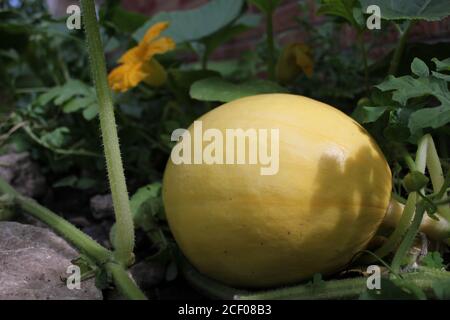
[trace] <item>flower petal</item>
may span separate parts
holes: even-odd
[[[145,58],[146,48],[142,46],[137,46],[128,50],[119,60],[120,63],[125,63],[132,64],[141,62],[146,59]]]
[[[144,56],[144,60],[148,60],[152,58],[154,55],[158,54],[162,54],[166,52],[174,49],[176,45],[174,41],[170,38],[166,37],[162,37],[152,42],[146,47]]]
[[[160,22],[153,25],[153,26],[148,29],[143,38],[142,38],[140,43],[147,43],[147,44],[154,40],[154,39],[160,35],[160,33],[167,29],[169,22]]]
[[[149,75],[143,70],[143,63],[129,64],[123,64],[116,68],[111,71],[108,77],[108,81],[111,88],[115,91],[120,92],[124,92],[136,86],[144,79]]]
[[[123,64],[114,69],[109,73],[108,77],[108,81],[110,86],[114,91],[121,92],[127,91],[130,87],[126,76],[129,72],[130,68],[130,65],[124,64]]]

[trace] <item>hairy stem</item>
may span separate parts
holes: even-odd
[[[116,220],[117,232],[115,253],[117,260],[126,265],[130,263],[134,246],[134,229],[124,172],[122,162],[111,94],[107,81],[105,61],[98,23],[96,19],[95,5],[93,0],[81,0],[86,35],[91,67],[91,71],[99,103],[99,114],[104,150],[109,181],[113,202]]]
[[[128,299],[145,299],[145,296],[129,276],[123,266],[113,261],[113,253],[99,244],[89,236],[61,217],[46,208],[42,206],[32,199],[22,196],[4,180],[0,177],[0,194],[7,194],[12,196],[16,205],[25,212],[42,222],[46,223],[49,227],[68,241],[81,252],[85,254],[95,262],[99,267],[106,266],[106,269],[111,273],[114,282],[118,290]]]
[[[127,272],[122,265],[112,262],[111,262],[106,265],[106,269],[111,273],[113,280],[117,288],[122,295],[132,300],[148,300],[144,294],[130,277]]]
[[[0,194],[8,194],[14,196],[14,203],[20,208],[32,216],[45,223],[75,246],[81,251],[98,263],[102,264],[108,261],[111,257],[112,253],[103,247],[90,237],[77,228],[69,222],[59,216],[48,209],[40,205],[34,200],[21,195],[5,181],[0,177]]]
[[[359,297],[367,288],[367,279],[362,277],[352,279],[336,280],[326,281],[317,286],[309,284],[300,285],[264,291],[250,291],[237,289],[224,285],[201,274],[191,265],[186,261],[182,261],[182,271],[185,278],[195,289],[213,299],[236,300],[285,300],[289,299],[310,300],[333,299],[354,299]],[[450,273],[435,269],[421,268],[419,272],[402,274],[402,279],[410,281],[424,291],[430,294],[433,292],[432,286],[435,281],[445,281],[450,280]]]

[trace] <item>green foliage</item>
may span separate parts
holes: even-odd
[[[221,78],[209,78],[207,79],[201,80],[194,83],[191,88],[190,94],[192,98],[202,101],[212,101],[229,102],[236,99],[257,94],[272,93],[285,93],[286,91],[284,88],[273,82],[266,80],[253,80],[238,84],[231,83]]]
[[[366,11],[366,8],[371,5],[376,5],[380,7],[382,18],[390,20],[418,20],[435,21],[440,20],[450,15],[450,6],[445,1],[437,0],[398,0],[394,1],[388,0],[359,0],[364,11]]]
[[[438,99],[441,105],[431,108],[423,108],[412,113],[409,120],[408,126],[413,134],[420,129],[429,127],[434,128],[438,128],[443,126],[450,122],[450,93],[448,89],[447,81],[436,75],[436,72],[430,76],[429,68],[420,59],[416,58],[412,63],[411,70],[417,77],[410,76],[396,77],[390,76],[389,79],[376,87],[383,91],[393,91],[392,99],[400,104],[404,107],[408,107],[408,101],[413,98],[417,98],[431,95]]]
[[[416,286],[410,282],[404,280],[398,279],[390,279],[382,277],[380,285],[381,289],[375,289],[371,290],[367,289],[359,298],[361,300],[421,300],[426,299],[425,294]]]
[[[450,281],[446,280],[448,281],[434,281],[432,287],[435,295],[437,299],[442,300],[449,300],[450,298]]]
[[[360,20],[361,11],[358,5],[358,0],[322,0],[321,6],[318,11],[318,15],[319,14],[331,15],[340,17],[344,19],[348,22],[354,27],[359,29],[361,26]]]
[[[410,142],[415,143],[424,130],[440,129],[446,126],[450,121],[450,93],[448,89],[448,81],[444,79],[446,75],[446,62],[433,59],[437,71],[431,71],[425,62],[415,57],[411,65],[411,75],[399,77],[390,76],[373,90],[369,99],[359,104],[353,113],[353,117],[360,123],[373,125],[368,129],[377,130],[372,133],[377,136],[379,141],[385,141]]]
[[[66,113],[82,112],[84,118],[89,121],[95,118],[98,113],[98,106],[95,92],[93,88],[78,80],[70,80],[63,85],[52,88],[37,98],[36,102],[38,105],[45,106],[52,101],[57,106],[61,107],[63,112]]]
[[[445,268],[444,261],[439,252],[435,251],[434,252],[430,252],[422,259],[421,264],[426,267],[438,269],[442,269]]]
[[[157,218],[161,219],[164,218],[162,211],[162,204],[160,192],[161,192],[161,183],[154,183],[149,185],[142,187],[131,197],[130,202],[131,209],[136,225],[148,230],[154,227],[154,220]]]
[[[198,8],[190,10],[165,12],[160,13],[156,15],[149,20],[133,34],[133,38],[138,41],[142,38],[148,28],[158,22],[167,21],[171,24],[164,34],[172,38],[176,43],[180,43],[198,40],[211,35],[229,24],[238,17],[244,4],[243,0],[214,0]]]

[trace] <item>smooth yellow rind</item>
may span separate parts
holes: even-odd
[[[241,287],[268,287],[294,283],[310,277],[316,273],[329,274],[345,266],[358,251],[364,249],[382,221],[389,203],[391,191],[391,172],[383,155],[376,144],[363,128],[352,119],[333,107],[305,97],[285,94],[269,94],[243,98],[221,106],[201,117],[203,129],[218,128],[224,133],[224,129],[280,129],[280,165],[278,174],[271,176],[260,175],[260,165],[174,165],[169,159],[164,176],[163,187],[163,197],[167,218],[176,241],[185,255],[199,271],[226,284]]]

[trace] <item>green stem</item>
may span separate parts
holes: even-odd
[[[203,294],[211,298],[215,299],[228,300],[232,300],[236,294],[242,295],[244,294],[248,294],[249,292],[232,288],[220,283],[205,276],[200,273],[184,258],[182,258],[180,264],[181,262],[181,271],[184,277],[190,285]]]
[[[418,143],[418,147],[416,155],[415,166],[416,164],[416,170],[424,174],[427,162],[427,157],[429,145],[428,141],[428,137],[425,135],[420,139]]]
[[[392,58],[388,73],[390,75],[396,75],[398,70],[399,65],[405,48],[407,38],[410,30],[413,24],[412,22],[409,22],[407,27],[405,31],[400,31],[400,38],[396,48],[394,52],[393,58]]]
[[[414,215],[416,204],[416,200],[417,196],[415,192],[409,194],[406,204],[399,222],[394,231],[389,237],[387,241],[378,249],[373,253],[378,257],[382,258],[389,254],[390,252],[394,251],[407,231],[410,225]],[[377,261],[372,257],[365,256],[361,260],[361,262],[366,263],[371,263]]]
[[[273,10],[270,10],[266,15],[266,26],[268,54],[268,72],[270,80],[275,80],[275,46],[274,42],[273,25]]]
[[[111,274],[114,282],[117,288],[122,295],[132,300],[148,300],[144,294],[130,277],[127,272],[122,265],[112,262],[106,264],[106,268]]]
[[[416,207],[415,215],[412,223],[408,231],[398,249],[393,259],[391,266],[395,273],[399,273],[401,265],[404,259],[412,245],[419,229],[425,213],[425,209],[421,202]]]
[[[42,206],[32,199],[22,196],[4,180],[0,177],[0,193],[13,195],[15,204],[19,206],[23,210],[32,216],[45,223],[79,249],[98,263],[102,264],[108,261],[111,257],[112,253],[103,247],[94,240],[67,221],[46,208]]]
[[[201,274],[192,266],[188,262],[184,261],[181,269],[186,280],[196,289],[200,292],[213,299],[236,300],[283,300],[292,299],[311,300],[334,299],[351,299],[358,298],[363,292],[367,290],[367,278],[360,278],[326,281],[317,286],[306,284],[265,291],[250,291],[237,289],[224,285]],[[430,294],[433,292],[432,286],[435,281],[446,281],[450,280],[450,272],[442,271],[435,269],[421,268],[420,272],[402,274],[402,279],[412,282],[421,289]]]
[[[61,217],[46,208],[42,206],[32,199],[22,196],[4,180],[0,177],[0,194],[10,194],[14,199],[14,203],[25,212],[48,225],[53,230],[59,234],[77,248],[81,252],[85,254],[95,262],[99,266],[105,266],[106,270],[110,272],[117,288],[123,295],[129,299],[147,299],[129,276],[123,266],[113,261],[113,253],[100,245],[94,240],[83,232]]]
[[[127,189],[121,156],[112,100],[110,91],[107,80],[105,61],[98,23],[96,19],[95,5],[93,0],[80,0],[82,5],[85,29],[90,60],[92,75],[97,94],[99,105],[99,115],[108,175],[112,196],[117,226],[116,249],[115,254],[117,259],[125,265],[129,264],[132,259],[132,255],[134,246],[134,229]]]
[[[416,165],[414,160],[409,153],[404,156],[404,158],[406,163],[410,171],[416,171],[417,169],[416,170]]]
[[[434,192],[439,194],[445,182],[444,176],[440,160],[433,140],[431,135],[427,134],[426,137],[428,141],[427,158],[427,166],[433,187]],[[450,207],[447,205],[438,206],[437,210],[440,216],[441,216],[448,221],[450,221]],[[448,193],[444,192],[441,198],[434,199],[439,201],[447,199],[447,194]]]

